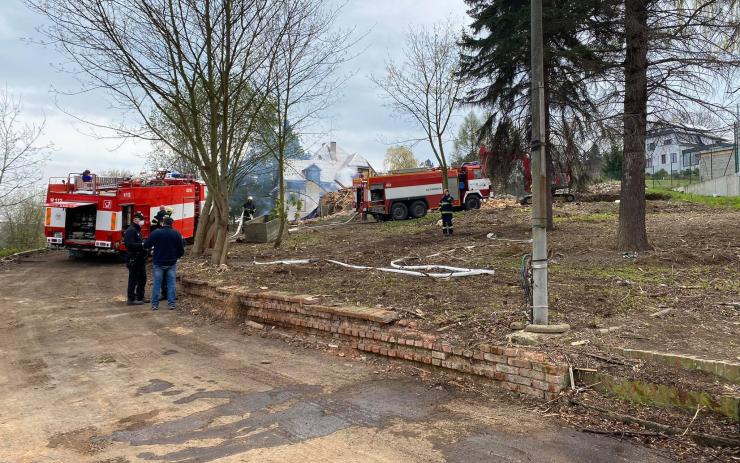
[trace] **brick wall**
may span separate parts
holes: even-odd
[[[203,309],[214,315],[236,321],[250,320],[291,329],[298,329],[333,336],[351,343],[352,347],[362,351],[488,378],[506,389],[543,399],[551,400],[568,385],[567,365],[557,359],[548,358],[544,353],[529,349],[483,344],[468,349],[438,340],[436,335],[408,328],[394,311],[376,308],[321,304],[309,296],[270,291],[252,292],[242,287],[217,287],[207,282],[186,277],[180,277],[181,291],[200,303]]]

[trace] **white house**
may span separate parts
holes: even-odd
[[[724,138],[711,134],[708,129],[671,126],[663,126],[648,130],[646,137],[646,174],[654,174],[664,169],[668,174],[681,172],[690,169],[696,169],[699,165],[699,160],[694,149],[706,147],[726,142]]]
[[[336,191],[341,188],[347,188],[352,186],[352,180],[357,174],[359,167],[370,167],[369,162],[363,157],[355,153],[349,153],[333,142],[325,143],[307,160],[287,160],[284,174],[286,206],[288,221],[304,217],[318,207],[320,199],[325,193]]]

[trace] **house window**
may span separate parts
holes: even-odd
[[[655,150],[656,144],[653,142],[648,144],[647,147],[648,150],[651,151]]]
[[[652,157],[649,157],[647,160],[647,167],[650,168],[653,166],[653,161]]]
[[[673,164],[678,162],[677,159],[677,153],[671,153],[671,163]]]
[[[666,164],[666,156],[667,155],[663,154],[661,156],[661,164]]]
[[[672,139],[668,138],[669,139],[664,140],[664,145],[671,145],[672,143]]]

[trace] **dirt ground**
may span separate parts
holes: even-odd
[[[257,334],[192,316],[187,310],[188,300],[179,300],[180,310],[152,312],[145,307],[125,306],[123,293],[126,271],[120,263],[100,261],[70,261],[61,253],[49,253],[0,266],[0,411],[0,462],[89,462],[93,463],[172,462],[469,462],[473,461],[614,462],[637,461],[663,463],[680,458],[679,447],[646,448],[633,438],[619,439],[562,426],[559,415],[490,387],[467,386],[462,378],[439,377],[415,368],[367,357],[324,353],[278,330]],[[711,452],[690,454],[692,461],[729,453]]]
[[[182,267],[185,272],[258,290],[264,288],[322,295],[329,301],[398,308],[422,328],[437,331],[456,343],[474,344],[485,340],[503,341],[511,322],[528,319],[518,278],[521,256],[530,252],[530,244],[486,239],[488,232],[505,239],[529,239],[530,210],[526,207],[510,207],[455,213],[455,236],[443,237],[435,214],[413,221],[359,224],[309,229],[304,227],[293,233],[278,250],[268,245],[233,244],[228,271],[204,272],[205,260],[189,260]],[[550,257],[551,322],[566,322],[573,328],[555,344],[569,347],[571,342],[586,340],[588,345],[617,346],[691,354],[710,359],[737,361],[740,354],[740,311],[731,304],[740,300],[740,212],[681,202],[648,201],[647,227],[653,251],[625,256],[614,247],[619,204],[600,202],[556,204],[555,211],[556,230],[549,234]],[[493,269],[497,274],[443,280],[347,269],[321,259],[332,259],[356,265],[387,267],[392,260],[407,257],[410,264],[423,263]],[[254,261],[315,258],[318,262],[300,265],[254,265]],[[617,326],[606,334],[598,330]]]

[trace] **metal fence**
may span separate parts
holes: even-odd
[[[669,170],[662,167],[658,169],[653,165],[648,171],[646,178],[646,186],[656,188],[673,188],[701,182],[728,175],[737,172],[737,147],[729,149],[725,148],[716,152],[703,152],[696,162],[693,162],[694,153],[684,153],[678,161],[670,164]],[[690,165],[684,167],[684,158],[687,154],[692,160]]]

